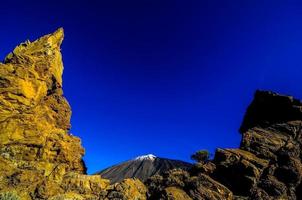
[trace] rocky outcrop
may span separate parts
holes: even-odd
[[[107,191],[100,196],[100,199],[109,200],[131,200],[129,199],[138,200],[146,200],[147,198],[146,193],[147,195],[147,189],[145,185],[140,181],[137,179],[126,179],[121,182],[117,183],[116,183],[107,188]]]
[[[169,199],[182,200],[184,195],[188,195],[190,199],[240,199],[261,200],[284,199],[293,200],[302,198],[301,193],[302,166],[301,162],[302,154],[302,128],[302,103],[292,97],[264,91],[256,91],[254,99],[247,111],[240,129],[242,136],[241,144],[239,149],[217,149],[213,161],[198,163],[187,172],[178,172],[178,176],[171,172],[164,176],[159,176],[153,177],[147,181],[151,198],[158,199]]]
[[[187,199],[200,200],[207,199],[216,200],[225,199],[229,200],[233,199],[233,195],[231,191],[226,187],[213,179],[207,175],[200,173],[201,174],[192,176],[189,172],[179,169],[175,169],[165,173],[163,176],[158,175],[151,177],[146,183],[149,189],[149,199],[154,200],[162,199],[181,200]]]
[[[108,180],[103,179],[99,176],[85,176],[86,168],[82,158],[84,151],[80,139],[69,133],[70,125],[71,110],[67,100],[63,97],[62,82],[63,63],[60,48],[63,38],[63,29],[59,29],[55,32],[45,36],[33,42],[27,41],[19,45],[5,59],[4,63],[0,63],[0,192],[13,191],[19,195],[22,200],[33,199],[97,199],[111,187]],[[136,185],[143,184],[134,179],[131,188],[132,194],[137,189]],[[142,196],[146,193],[143,189]]]
[[[242,134],[242,139],[240,149],[228,150],[217,150],[214,161],[216,165],[216,169],[213,174],[214,178],[222,183],[232,190],[235,195],[244,196],[250,199],[298,199],[299,185],[301,183],[302,169],[301,159],[302,155],[301,147],[302,143],[302,135],[301,131],[302,119],[302,103],[293,97],[281,95],[271,92],[261,91],[257,91],[253,101],[248,108],[240,130]]]
[[[302,153],[301,149],[302,145],[302,103],[293,97],[280,95],[270,92],[257,91],[254,100],[247,110],[246,116],[240,129],[243,136],[240,148],[250,152],[260,158],[269,161],[268,165],[262,169],[259,177],[250,189],[249,195],[253,197],[266,199],[270,198],[277,199],[297,199],[299,184],[301,183],[302,171],[302,165],[301,163]]]
[[[54,33],[43,37],[33,42],[26,41],[15,48],[13,52],[6,57],[4,63],[0,63],[0,160],[1,188],[10,188],[18,190],[19,193],[24,194],[24,199],[35,196],[37,186],[48,181],[59,182],[63,180],[63,175],[70,172],[85,173],[86,169],[82,159],[84,151],[80,143],[80,139],[69,134],[71,110],[69,104],[63,96],[62,87],[62,74],[63,68],[60,50],[60,46],[63,39],[63,30],[59,29]]]

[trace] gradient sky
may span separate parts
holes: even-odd
[[[218,147],[238,147],[240,140],[238,130],[246,108],[250,102],[256,89],[270,90],[302,98],[302,80],[301,76],[302,56],[302,5],[297,1],[256,1],[176,0],[149,0],[65,1],[61,0],[19,1],[1,1],[0,57],[1,61],[17,45],[27,39],[33,40],[60,27],[65,28],[65,38],[62,48],[64,67],[63,86],[65,95],[72,107],[72,133],[80,137],[86,150],[85,161],[91,173],[122,161],[127,160],[142,154],[152,153],[158,156],[188,161],[192,153],[200,149],[208,149],[212,152]]]

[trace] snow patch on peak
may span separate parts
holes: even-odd
[[[152,154],[146,154],[148,155],[144,155],[136,157],[135,160],[153,160],[151,161],[155,160],[156,156]]]

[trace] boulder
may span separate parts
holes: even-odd
[[[229,200],[233,199],[233,194],[228,188],[206,175],[202,174],[199,175],[199,176],[191,178],[186,187],[187,189],[188,187],[187,192],[192,199],[197,200],[225,200]]]
[[[145,185],[138,179],[126,179],[119,183],[116,183],[109,188],[105,194],[106,195],[101,196],[101,199],[110,200],[146,200],[147,198],[146,193],[147,195],[147,189]]]
[[[268,166],[268,161],[263,159],[259,158],[250,152],[239,149],[217,149],[215,154],[214,163],[216,164],[216,168],[213,174],[213,177],[233,191],[237,195],[241,195],[246,196],[250,194],[250,189],[254,187],[259,179],[262,172],[264,168]]]
[[[191,200],[193,199],[189,196],[188,195],[185,191],[179,188],[175,187],[171,186],[173,187],[169,187],[165,188],[166,195],[166,199],[169,200]]]

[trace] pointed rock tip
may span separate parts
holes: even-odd
[[[4,62],[7,63],[11,61],[16,55],[27,55],[31,56],[40,55],[36,52],[46,52],[46,53],[42,55],[52,55],[51,51],[60,51],[60,47],[64,38],[64,31],[62,27],[57,29],[57,30],[50,34],[45,35],[37,39],[32,42],[28,40],[22,43],[16,47],[15,48],[12,53],[8,54]]]
[[[6,63],[15,64],[22,63],[22,65],[32,65],[35,63],[45,63],[45,67],[47,64],[47,70],[50,75],[48,76],[51,77],[53,75],[59,84],[62,85],[62,80],[63,66],[60,46],[61,46],[64,36],[64,32],[63,28],[59,28],[52,33],[43,36],[39,38],[32,42],[28,40],[22,43],[15,48],[12,53],[7,55],[4,61],[5,65]],[[42,70],[45,71],[46,69]]]
[[[64,28],[62,27],[59,28],[52,34],[57,35],[64,36]]]
[[[44,51],[48,49],[55,49],[60,50],[60,47],[64,38],[64,31],[62,27],[60,28],[59,28],[55,31],[54,32],[43,36],[32,42],[30,46],[29,44],[27,47],[28,51],[30,49],[35,51],[39,50]]]
[[[60,41],[60,45],[61,44],[64,38],[64,29],[61,27],[59,28],[54,32],[51,34],[50,33],[50,37],[54,37],[58,40],[56,41]]]
[[[40,38],[34,41],[33,43],[46,43],[50,46],[48,47],[56,48],[60,47],[64,38],[64,29],[61,27],[57,29],[57,30],[50,34],[43,36]]]

